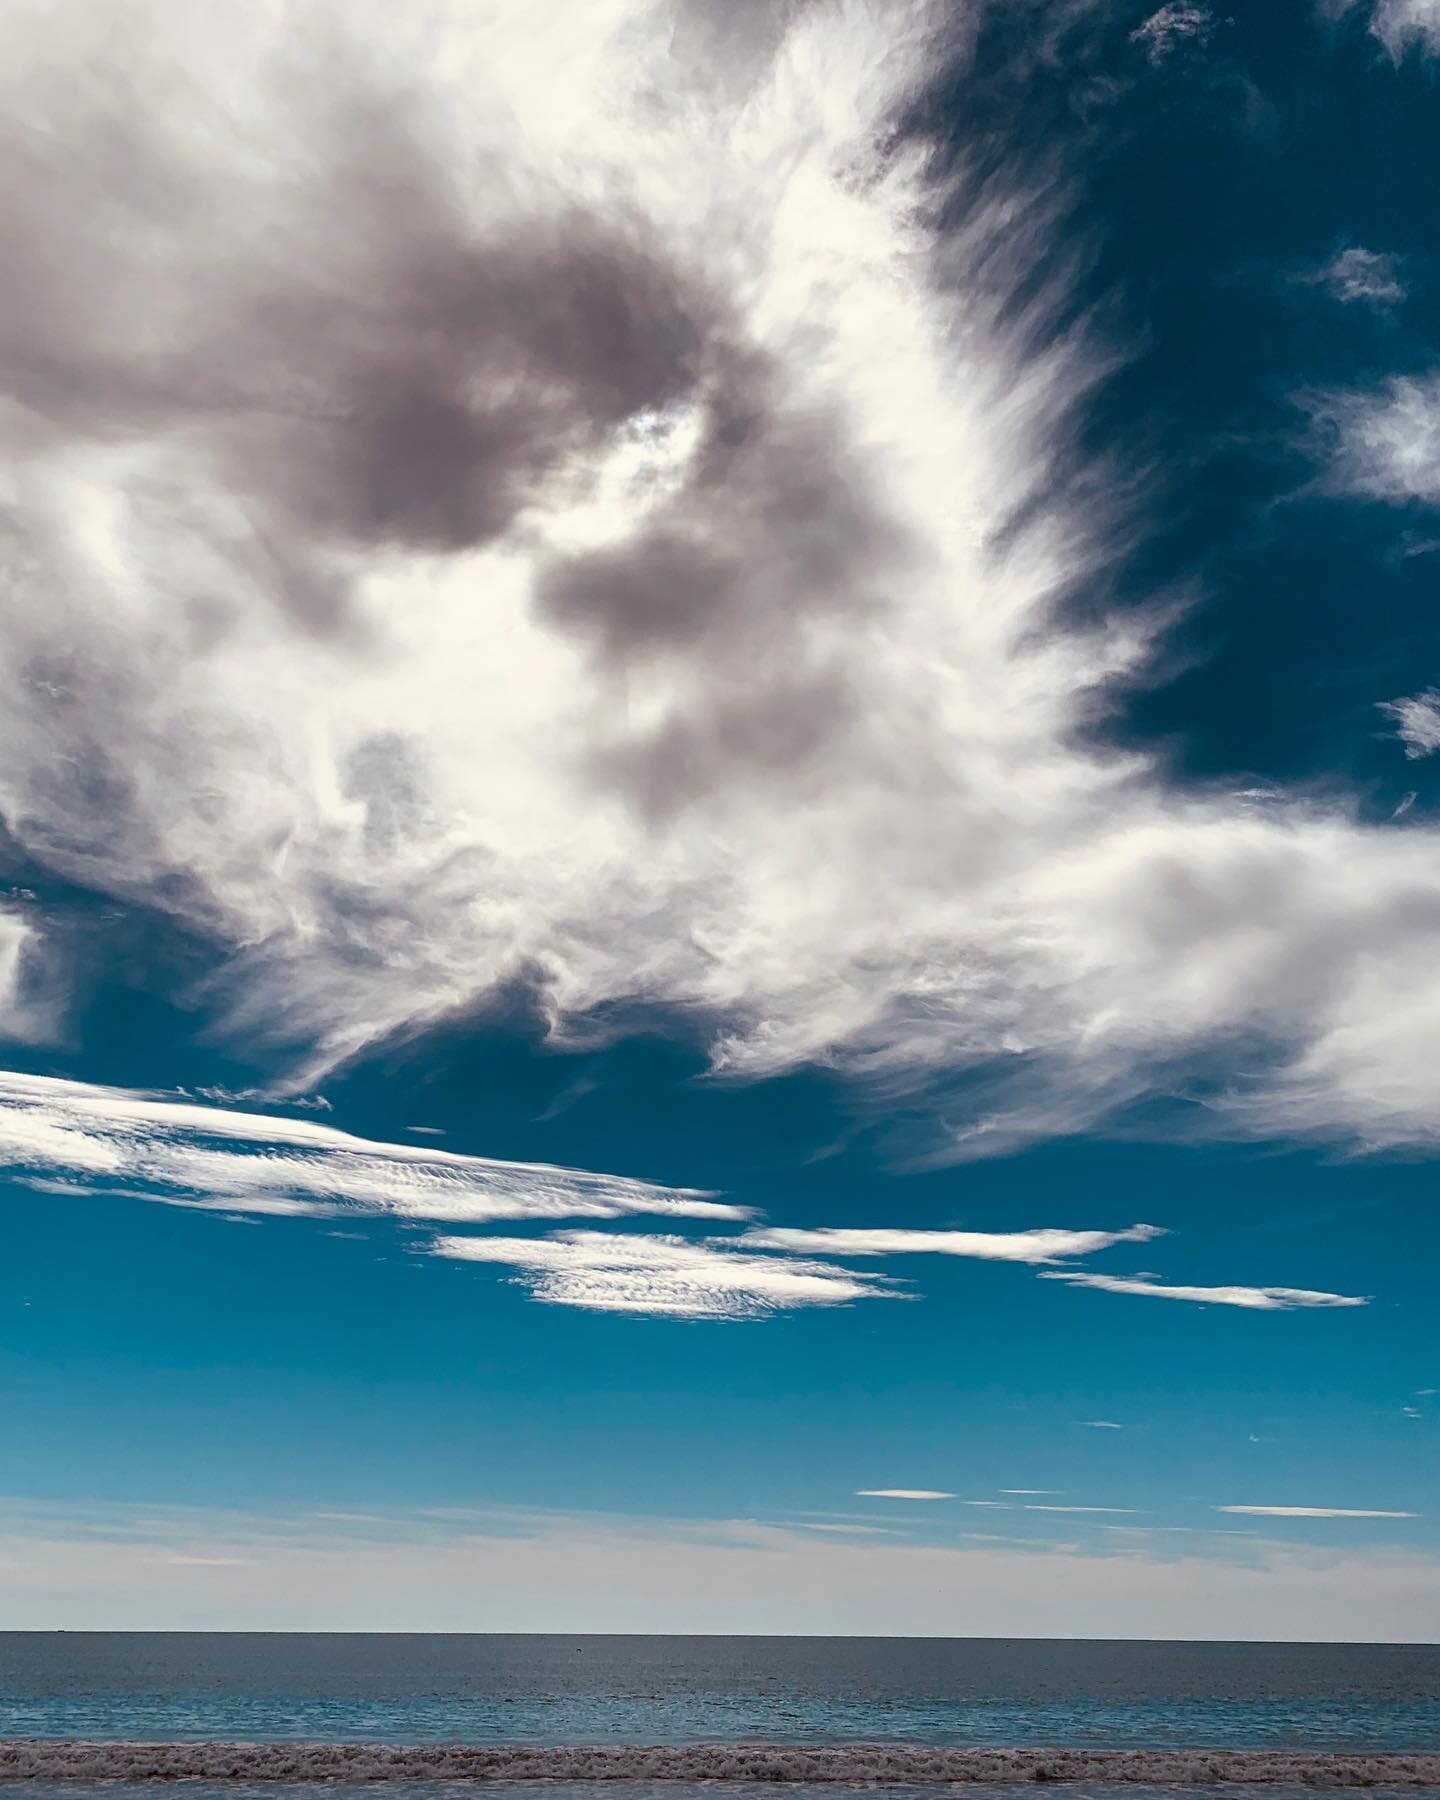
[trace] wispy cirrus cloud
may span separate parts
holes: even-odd
[[[1053,1262],[1086,1255],[1125,1242],[1147,1242],[1164,1234],[1162,1228],[1141,1224],[1115,1231],[1036,1228],[1013,1232],[983,1232],[889,1228],[792,1228],[761,1226],[748,1230],[740,1241],[757,1248],[842,1256],[877,1256],[927,1254],[1029,1264]]]
[[[434,1255],[463,1261],[504,1265],[520,1271],[514,1278],[541,1302],[598,1311],[709,1320],[746,1320],[804,1307],[845,1305],[857,1300],[905,1297],[885,1278],[814,1260],[763,1255],[670,1236],[617,1235],[574,1229],[539,1239],[441,1235],[429,1246]]]
[[[1209,9],[1190,0],[1172,0],[1147,18],[1131,34],[1131,40],[1142,45],[1151,64],[1157,67],[1185,47],[1203,47],[1214,30],[1215,20]]]
[[[1380,703],[1379,709],[1395,721],[1396,735],[1405,746],[1405,756],[1413,761],[1430,755],[1440,748],[1440,690],[1428,688],[1419,693],[1393,701]]]
[[[748,1222],[755,1210],[696,1190],[545,1164],[516,1163],[444,1150],[428,1143],[387,1143],[363,1139],[312,1118],[292,1119],[56,1078],[0,1071],[0,1167],[34,1190],[63,1197],[112,1194],[232,1216],[360,1217],[431,1224],[659,1216],[680,1220]],[[1139,1225],[1115,1231],[1038,1228],[1010,1233],[751,1228],[732,1238],[618,1235],[576,1229],[542,1238],[437,1236],[428,1247],[446,1259],[511,1266],[538,1301],[603,1311],[690,1318],[755,1319],[798,1308],[911,1296],[894,1278],[846,1267],[824,1256],[944,1255],[1034,1265],[1159,1236],[1160,1227]],[[1089,1286],[1249,1304],[1359,1304],[1278,1289],[1264,1291],[1269,1300],[1235,1298],[1262,1290],[1166,1288],[1066,1270],[1051,1273]]]
[[[1342,303],[1363,302],[1378,306],[1394,304],[1404,299],[1407,291],[1401,275],[1401,260],[1394,255],[1373,251],[1358,245],[1351,245],[1339,251],[1310,278]]]
[[[1413,48],[1429,54],[1440,54],[1440,0],[1376,0],[1371,19],[1371,29],[1397,62]]]
[[[1301,1506],[1231,1504],[1218,1506],[1214,1510],[1223,1513],[1240,1515],[1297,1518],[1381,1519],[1412,1519],[1420,1516],[1414,1512],[1368,1509]]]
[[[1175,787],[1161,761],[1100,742],[1117,684],[1143,680],[1157,623],[1140,609],[1104,617],[1102,573],[1135,534],[1127,481],[1069,469],[1079,411],[1116,356],[1082,331],[1053,261],[1068,198],[1048,167],[984,155],[985,181],[901,127],[936,82],[965,74],[972,9],[817,0],[732,30],[723,9],[635,0],[554,16],[520,0],[420,16],[370,0],[226,12],[176,37],[172,7],[136,0],[118,37],[98,10],[16,0],[0,80],[0,224],[6,245],[18,553],[0,627],[0,809],[22,855],[63,883],[180,922],[214,957],[215,1027],[300,1086],[384,1040],[523,982],[557,1043],[576,1044],[658,1011],[703,1037],[715,1073],[750,1080],[814,1064],[914,1103],[942,1160],[1098,1129],[1149,1100],[1205,1087],[1207,1130],[1392,1145],[1440,1143],[1440,1009],[1410,978],[1440,952],[1440,922],[1415,901],[1435,888],[1437,833],[1365,826],[1358,802]],[[1418,452],[1424,383],[1355,412],[1355,477],[1380,492],[1429,493]],[[1157,56],[1202,35],[1202,7],[1157,8],[1138,40]],[[1089,586],[1085,620],[1055,601]],[[1236,1080],[1213,1093],[1217,1046]]]
[[[1032,1512],[1067,1514],[1104,1514],[1117,1515],[1122,1514],[1133,1515],[1138,1509],[1121,1507],[1084,1505],[1036,1504],[1026,1504],[1021,1510]]]
[[[413,1144],[391,1144],[359,1138],[322,1123],[194,1104],[186,1100],[39,1076],[0,1072],[0,1166],[52,1193],[76,1186],[89,1191],[124,1190],[145,1199],[225,1211],[322,1216],[357,1214],[403,1220],[476,1223],[495,1220],[621,1217],[638,1213],[731,1222],[753,1217],[752,1211],[702,1192],[552,1165],[509,1162]]]
[[[1228,1285],[1206,1286],[1168,1283],[1149,1276],[1119,1277],[1085,1271],[1045,1271],[1038,1279],[1065,1281],[1074,1286],[1123,1295],[1135,1295],[1267,1311],[1284,1311],[1308,1308],[1356,1307],[1368,1304],[1367,1298],[1305,1289]]]
[[[878,1489],[855,1490],[858,1497],[874,1497],[913,1501],[939,1501],[955,1499],[957,1496],[952,1492],[940,1490],[900,1488],[882,1488]]]
[[[1440,372],[1396,375],[1374,389],[1333,390],[1310,398],[1307,406],[1328,450],[1324,479],[1335,490],[1393,504],[1440,502]]]

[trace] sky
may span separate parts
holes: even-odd
[[[11,1626],[663,1630],[1427,1640],[1440,1613],[1440,1367],[1433,1162],[1440,1145],[1440,261],[1438,0],[1274,0],[1239,6],[1106,0],[435,0],[431,6],[17,2],[0,108],[5,601],[0,620],[0,1607]]]

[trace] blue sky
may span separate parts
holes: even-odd
[[[13,454],[0,734],[1,1591],[13,1623],[1034,1632],[1423,1638],[1440,1594],[1433,1158],[1440,1131],[1434,583],[1440,544],[1440,234],[1426,184],[1440,154],[1440,14],[1430,0],[1265,5],[751,6],[636,0],[538,20],[509,3],[399,24],[380,7],[220,16],[186,37],[147,3],[118,47],[96,17],[23,21],[7,105],[6,435]]]

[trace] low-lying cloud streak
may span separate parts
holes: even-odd
[[[1065,1281],[1071,1285],[1115,1294],[1134,1295],[1267,1311],[1284,1311],[1308,1308],[1345,1308],[1367,1305],[1365,1297],[1286,1287],[1227,1285],[1206,1286],[1169,1283],[1147,1276],[1119,1277],[1088,1271],[1043,1271],[1038,1279]]]
[[[1195,1554],[1113,1553],[1070,1545],[939,1545],[814,1533],[738,1519],[671,1519],[511,1511],[367,1512],[363,1521],[319,1512],[274,1516],[141,1506],[74,1507],[0,1502],[0,1599],[9,1625],[45,1629],[324,1629],[468,1630],[480,1609],[497,1630],[919,1635],[953,1632],[959,1603],[967,1630],[978,1635],[1227,1639],[1274,1637],[1280,1620],[1289,1640],[1430,1642],[1440,1593],[1440,1561],[1420,1549],[1324,1551],[1291,1543],[1208,1540]]]
[[[1440,834],[1360,822],[1359,800],[1175,790],[1159,764],[1096,741],[1111,684],[1145,670],[1151,625],[1056,606],[1081,587],[1095,595],[1138,528],[1120,482],[1092,473],[1084,505],[1036,505],[1112,352],[1065,324],[1066,295],[1034,277],[1065,218],[1064,187],[1017,155],[982,183],[949,176],[902,121],[934,80],[964,68],[970,12],[911,0],[812,0],[741,32],[702,0],[622,0],[589,8],[224,4],[178,26],[173,6],[127,0],[122,13],[17,0],[0,77],[0,221],[6,245],[3,442],[14,478],[0,622],[0,819],[23,857],[62,880],[177,920],[215,952],[218,1026],[295,1084],[519,981],[533,990],[556,1043],[575,1043],[657,1009],[703,1035],[716,1073],[749,1080],[819,1063],[882,1095],[918,1095],[940,1159],[1100,1128],[1154,1096],[1205,1091],[1204,1130],[1390,1145],[1440,1142],[1440,996],[1412,976],[1440,958]],[[1351,419],[1382,484],[1435,500],[1409,450],[1431,400],[1422,383]],[[1203,8],[1165,6],[1147,28],[1154,52],[1202,39]],[[64,942],[41,902],[28,928],[59,957]]]
[[[1412,1519],[1420,1516],[1412,1512],[1366,1509],[1299,1506],[1234,1505],[1217,1506],[1215,1510],[1223,1513],[1245,1515],[1296,1518],[1391,1519]]]
[[[956,1498],[955,1493],[939,1490],[895,1488],[855,1490],[857,1497],[873,1497],[899,1499],[910,1501],[942,1501]]]

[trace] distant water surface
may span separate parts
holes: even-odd
[[[0,1633],[0,1736],[162,1740],[655,1744],[756,1740],[794,1744],[876,1742],[951,1745],[1284,1749],[1420,1752],[1440,1750],[1440,1647],[1046,1641],[1042,1640],[337,1634]]]

